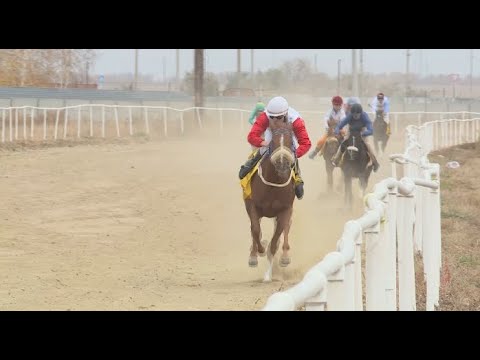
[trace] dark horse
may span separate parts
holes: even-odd
[[[389,138],[389,134],[387,133],[387,129],[388,125],[384,119],[384,115],[383,111],[377,111],[375,119],[373,123],[373,137],[375,149],[375,152],[381,156],[385,151]],[[383,143],[380,147],[379,142]]]
[[[323,148],[323,157],[325,161],[325,167],[327,175],[327,187],[329,192],[333,191],[333,175],[334,167],[331,160],[336,153],[343,137],[342,135],[335,135],[334,133],[335,125],[337,124],[329,122],[329,128],[327,134],[327,138]]]
[[[295,195],[292,168],[295,161],[295,156],[292,150],[293,140],[293,132],[292,125],[285,120],[275,119],[270,121],[270,128],[272,132],[272,140],[266,153],[260,161],[258,170],[252,178],[251,183],[252,194],[250,199],[245,199],[245,207],[251,222],[252,245],[250,251],[249,266],[254,267],[258,265],[257,255],[262,256],[267,255],[270,264],[263,281],[271,281],[272,277],[273,258],[278,248],[278,241],[282,233],[284,234],[283,251],[280,261],[280,266],[286,266],[290,263],[288,235],[290,229]],[[262,217],[275,218],[275,232],[266,250],[266,244],[261,241],[261,230],[260,221]]]
[[[345,205],[351,208],[352,204],[352,178],[358,178],[364,196],[368,184],[368,180],[374,165],[369,164],[370,160],[366,145],[361,136],[359,131],[356,132],[351,132],[349,137],[342,143],[342,150],[344,150],[343,162],[341,166],[344,175],[345,191]]]

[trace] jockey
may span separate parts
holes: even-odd
[[[388,115],[389,113],[389,109],[390,105],[388,97],[385,97],[383,93],[379,92],[377,95],[372,101],[370,105],[374,113],[381,111],[384,115],[384,119],[387,124],[389,123]]]
[[[384,120],[387,124],[387,135],[390,135],[390,128],[389,115],[390,105],[388,97],[384,96],[384,94],[380,92],[377,95],[372,101],[370,105],[374,113],[374,114],[379,113],[383,113],[383,118]]]
[[[253,158],[248,160],[245,164],[241,166],[239,174],[240,179],[244,178],[255,166],[265,153],[272,138],[272,134],[269,125],[269,119],[278,118],[282,117],[292,124],[294,134],[293,143],[295,158],[294,171],[296,176],[295,189],[295,193],[298,199],[302,199],[304,192],[303,187],[304,183],[300,176],[300,171],[298,163],[298,158],[302,157],[311,148],[311,142],[307,133],[304,121],[296,110],[289,106],[285,98],[279,96],[271,99],[267,105],[266,110],[258,116],[249,133],[247,139],[251,146],[260,147]],[[262,134],[265,134],[265,139],[262,139]]]
[[[250,125],[253,125],[255,121],[255,120],[265,109],[265,104],[262,102],[258,102],[252,112],[250,116],[248,122],[249,120]]]
[[[321,152],[328,136],[329,128],[335,128],[338,123],[346,116],[345,112],[342,108],[343,101],[342,97],[338,96],[334,96],[331,101],[332,103],[332,109],[326,112],[324,118],[325,128],[325,132],[320,138],[317,143],[316,148],[309,154],[309,158],[312,159],[320,152]],[[345,129],[342,129],[341,133],[343,137],[345,134]]]
[[[364,112],[362,106],[359,104],[354,104],[351,108],[351,113],[339,123],[335,129],[335,134],[339,134],[340,131],[347,123],[350,127],[350,132],[362,131],[362,127],[367,129],[361,133],[361,135],[365,143],[371,159],[373,166],[373,171],[375,172],[379,169],[379,164],[373,151],[372,146],[370,142],[370,137],[373,133],[372,121],[371,120],[366,112]],[[337,152],[332,159],[332,164],[336,167],[344,150],[344,146],[340,146]]]
[[[360,99],[357,97],[349,97],[346,102],[344,106],[345,114],[347,115],[350,113],[351,109],[351,107],[355,104],[360,104]]]

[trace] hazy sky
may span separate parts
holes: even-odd
[[[341,73],[351,72],[351,49],[254,49],[254,70],[257,71],[279,66],[284,61],[299,58],[309,59],[313,67],[316,62],[317,71],[337,75],[337,60],[341,59]],[[410,66],[410,71],[421,75],[458,73],[463,77],[470,73],[470,49],[411,49]],[[406,49],[363,49],[364,71],[373,73],[396,72],[406,72]],[[152,74],[159,80],[163,80],[164,75],[168,77],[174,77],[176,69],[175,49],[139,49],[139,73]],[[106,76],[104,80],[108,81],[108,74],[129,72],[134,73],[134,49],[99,49],[95,72]],[[236,71],[237,63],[237,49],[205,49],[207,72],[231,72]],[[193,69],[193,49],[180,49],[180,76]],[[242,56],[241,63],[242,71],[251,71],[251,49],[242,49]],[[474,49],[473,73],[475,77],[480,73],[480,50]]]

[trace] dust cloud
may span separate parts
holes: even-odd
[[[299,160],[305,184],[305,196],[301,201],[295,200],[290,238],[292,263],[286,268],[274,267],[273,282],[266,284],[262,282],[267,263],[266,258],[259,258],[259,267],[248,268],[249,248],[251,244],[250,225],[244,206],[238,178],[238,169],[248,156],[251,147],[246,143],[247,126],[241,128],[226,121],[221,135],[218,128],[199,131],[187,128],[184,136],[140,142],[99,144],[95,143],[76,146],[1,152],[0,173],[2,179],[0,217],[3,223],[0,229],[0,251],[2,258],[0,265],[0,310],[253,310],[262,308],[272,293],[289,287],[301,280],[305,272],[335,248],[345,222],[363,215],[363,205],[357,195],[353,211],[344,210],[339,170],[335,171],[336,192],[327,193],[323,158],[312,160],[305,156]],[[369,188],[389,174],[389,163],[382,158],[380,172],[371,176]],[[273,232],[273,220],[262,219],[263,238],[269,240]],[[310,120],[307,124],[313,143],[320,137],[320,126]],[[401,150],[401,141],[393,142],[388,152]]]

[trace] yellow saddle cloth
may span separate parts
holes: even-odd
[[[240,180],[240,182],[243,192],[243,200],[251,198],[251,179],[257,170],[261,161],[259,161],[254,167],[244,178]]]
[[[240,184],[242,188],[243,192],[243,199],[245,200],[251,198],[252,191],[251,188],[251,180],[256,171],[257,171],[260,164],[262,160],[260,160],[244,178],[240,180]],[[301,178],[295,174],[295,173],[292,169],[292,175],[294,178],[295,183],[301,181]],[[249,159],[255,156],[256,151],[254,151],[249,157]]]

